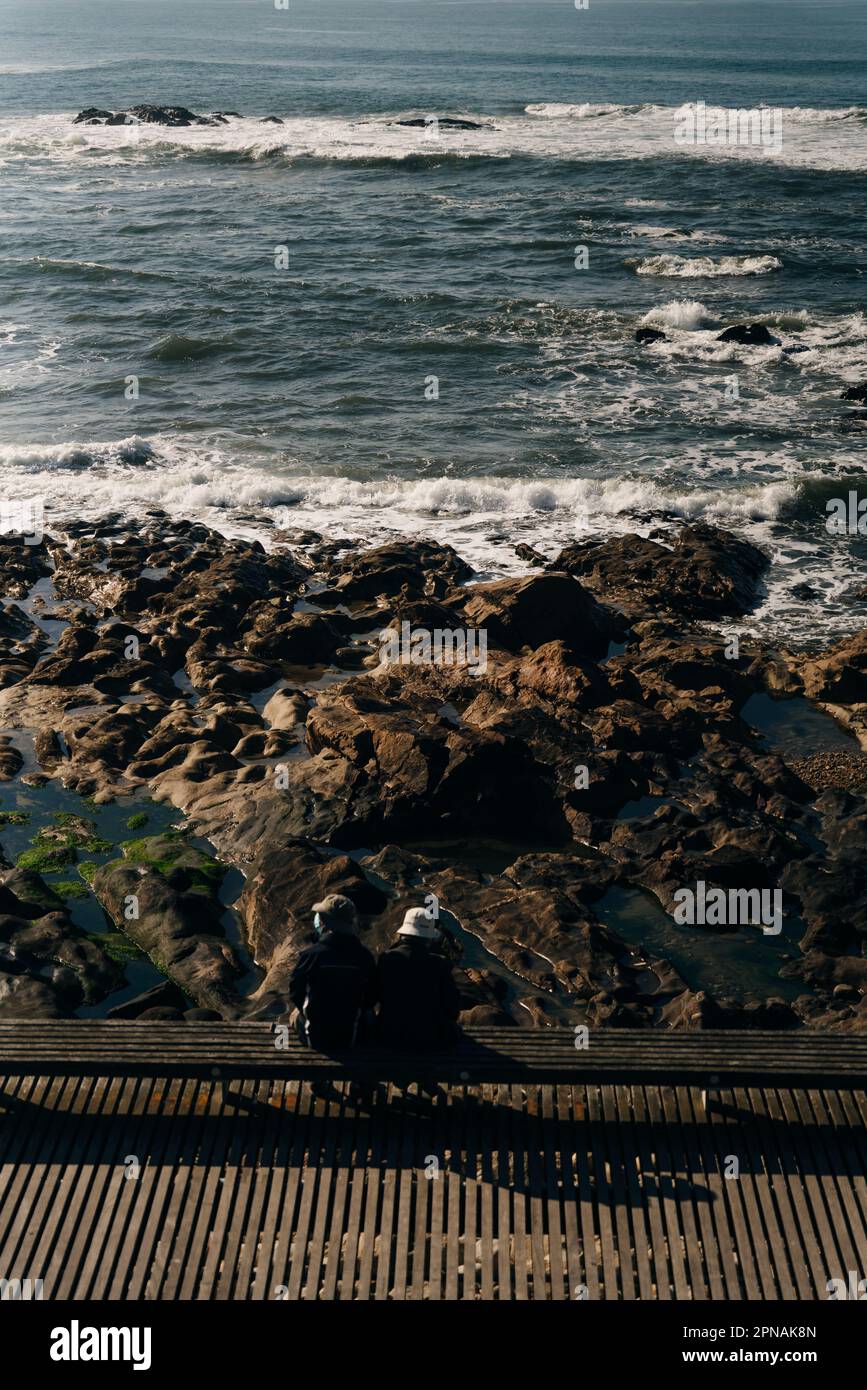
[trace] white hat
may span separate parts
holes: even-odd
[[[425,908],[411,908],[406,912],[401,926],[398,931],[398,935],[434,940],[439,939],[441,935],[440,930]]]

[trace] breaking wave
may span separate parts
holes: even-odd
[[[370,166],[400,164],[409,169],[465,160],[498,160],[520,157],[576,162],[689,158],[763,160],[770,151],[746,146],[678,145],[673,138],[679,107],[643,104],[586,103],[532,103],[519,115],[475,115],[476,129],[441,128],[434,139],[428,130],[398,124],[417,112],[385,113],[359,118],[324,116],[284,116],[281,126],[265,125],[259,117],[239,117],[217,127],[169,128],[157,125],[75,126],[72,113],[11,118],[0,122],[0,163],[34,159],[78,163],[134,164],[194,158],[233,163],[343,162]],[[838,108],[783,108],[785,138],[781,149],[770,152],[777,161],[793,167],[848,170],[867,168],[867,144],[864,140],[865,107]]]
[[[685,257],[672,254],[662,254],[641,259],[630,259],[625,263],[639,275],[666,278],[702,278],[743,277],[763,275],[782,268],[783,262],[776,256],[734,255],[715,258],[709,256]]]

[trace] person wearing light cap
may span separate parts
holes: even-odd
[[[421,1049],[437,1046],[456,1038],[460,998],[449,961],[435,950],[442,937],[436,922],[425,908],[412,908],[406,912],[395,944],[379,957],[378,966],[380,1007],[379,1018],[382,1039],[388,1046]]]
[[[377,998],[377,972],[374,957],[356,936],[357,916],[355,906],[348,897],[333,893],[314,905],[314,929],[320,939],[300,953],[290,979],[289,996],[298,1011],[297,1023],[300,1036],[310,1047],[322,1050],[341,1050],[355,1046],[364,1013],[373,1008]]]

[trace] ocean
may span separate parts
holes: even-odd
[[[866,414],[839,397],[867,378],[865,243],[867,8],[862,0],[588,0],[333,0],[91,0],[0,0],[0,488],[3,500],[44,497],[47,523],[158,508],[267,541],[275,526],[311,528],[360,543],[421,534],[450,542],[486,576],[523,569],[513,550],[522,541],[551,556],[575,536],[661,533],[699,518],[729,527],[767,547],[774,558],[764,601],[739,629],[806,646],[864,625],[867,536],[828,533],[826,503],[862,486]],[[674,137],[683,105],[770,109],[781,124],[778,144],[680,144]],[[73,126],[84,106],[117,110],[142,101],[241,113],[218,127]],[[719,332],[734,323],[763,323],[780,342],[766,347],[718,342]],[[643,346],[634,337],[640,326],[657,327],[666,339]],[[481,128],[452,128],[448,116]]]

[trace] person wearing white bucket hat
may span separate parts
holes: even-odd
[[[398,936],[414,937],[434,941],[440,941],[441,933],[435,921],[425,908],[412,908],[405,913],[402,925],[398,931]]]
[[[395,944],[379,957],[378,968],[380,1006],[379,1019],[381,1035],[386,1045],[402,1049],[435,1047],[453,1039],[457,1032],[456,1024],[460,1008],[460,998],[449,961],[433,948],[441,942],[441,933],[436,921],[426,908],[411,908],[406,912]]]

